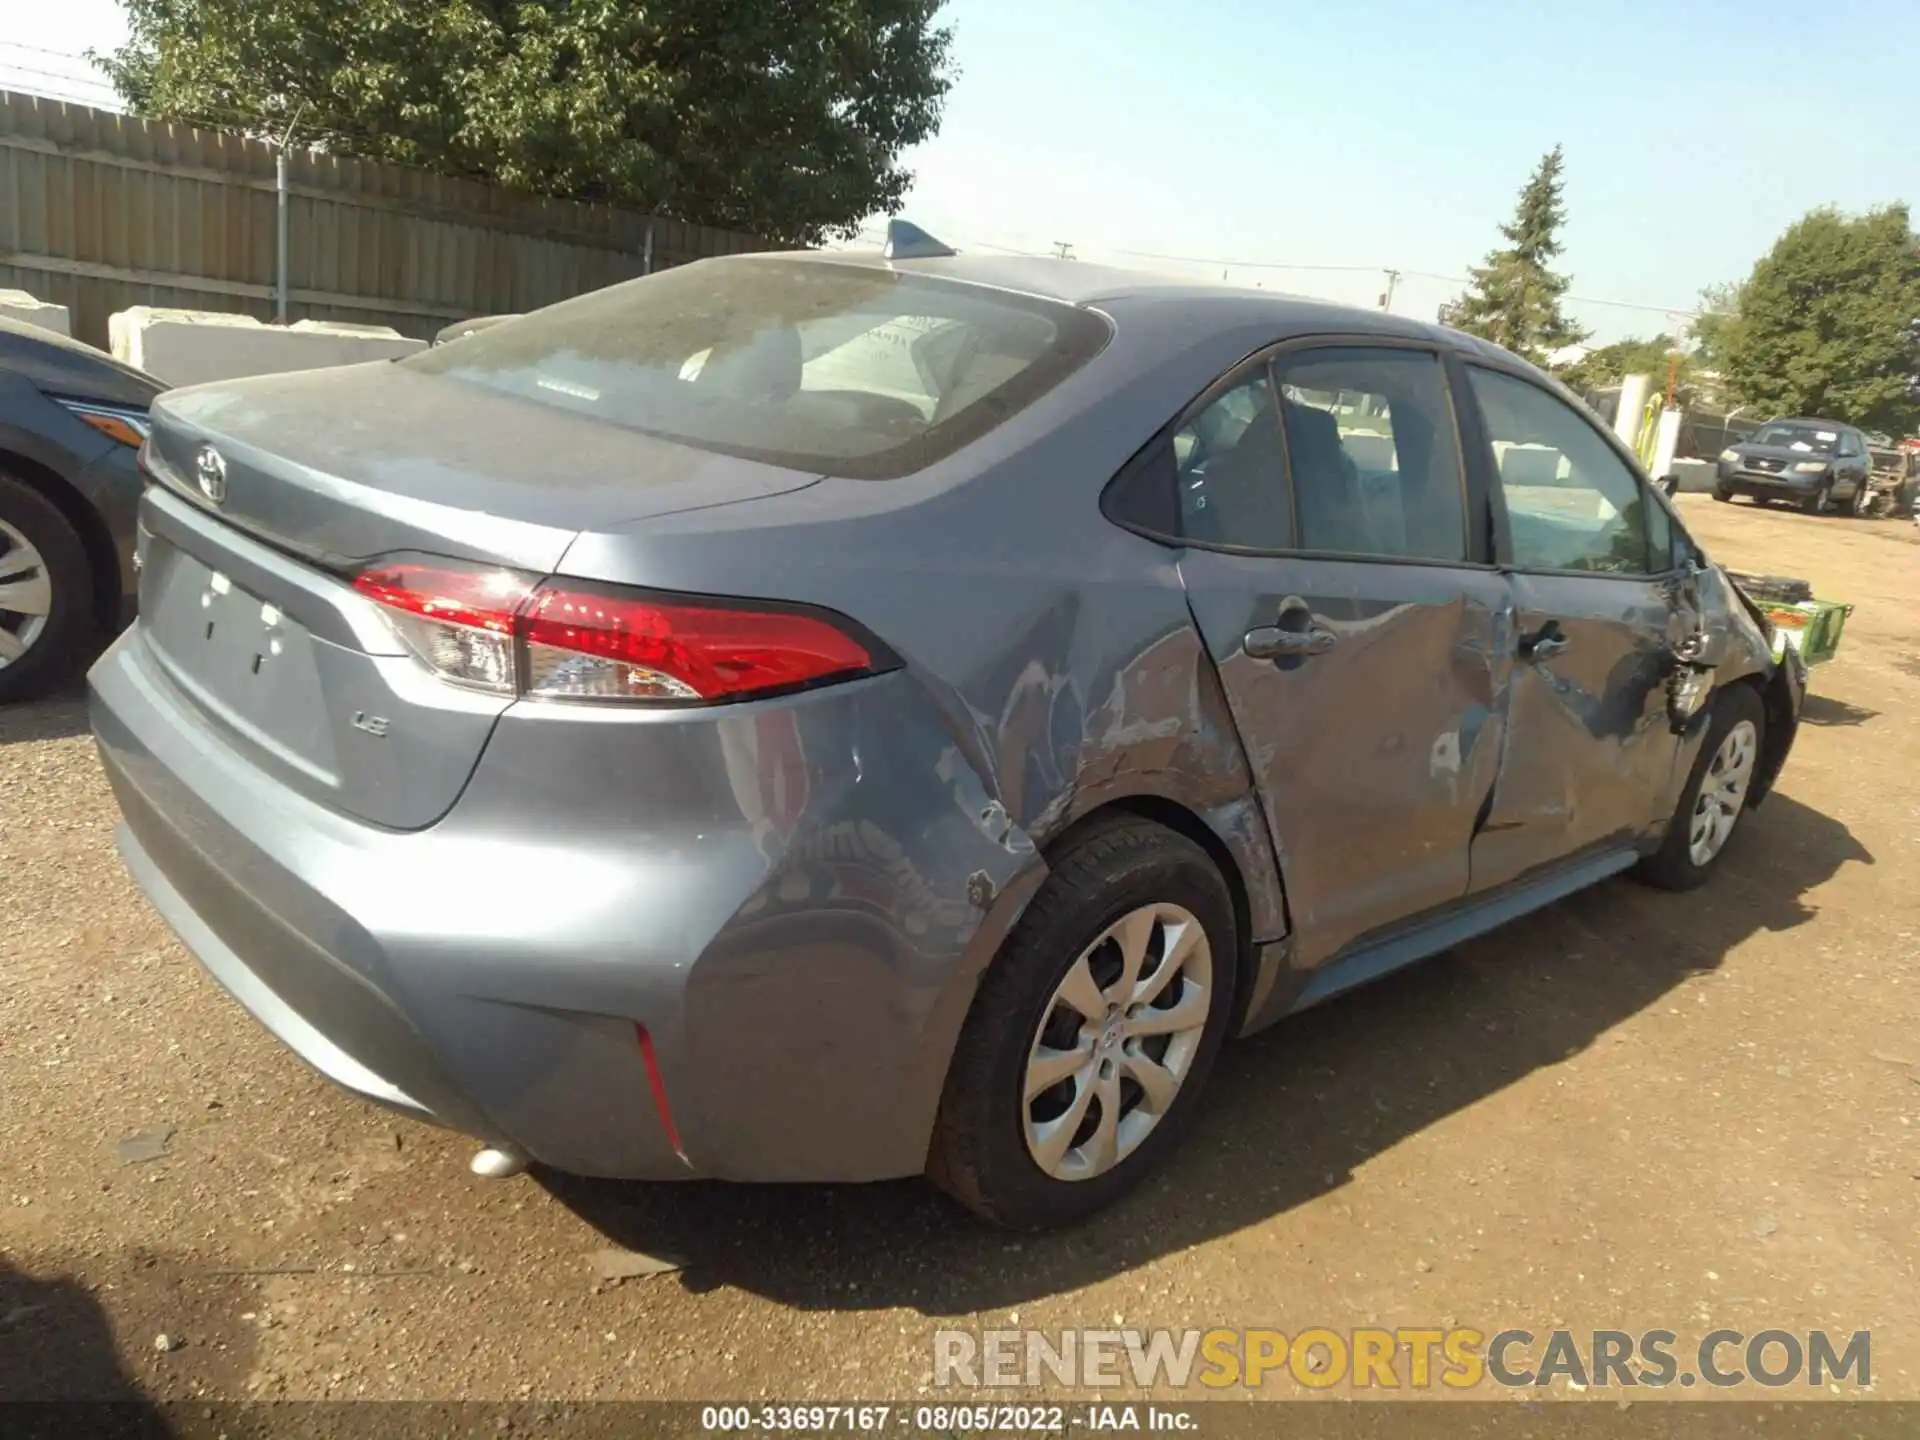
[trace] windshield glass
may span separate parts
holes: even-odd
[[[687,444],[799,468],[858,478],[886,478],[923,468],[1017,414],[1096,353],[1109,336],[1106,320],[1091,311],[978,286],[907,276],[881,268],[770,258],[691,264],[571,300],[409,357],[406,365]]]
[[[1783,447],[1821,453],[1830,452],[1838,441],[1837,431],[1809,425],[1785,424],[1770,424],[1761,428],[1747,443],[1763,446]]]

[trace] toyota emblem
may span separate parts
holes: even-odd
[[[223,504],[228,494],[227,468],[225,460],[215,448],[208,444],[199,450],[195,463],[195,471],[198,488],[209,501],[215,504]]]

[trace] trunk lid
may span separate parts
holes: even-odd
[[[738,502],[805,487],[814,475],[699,451],[384,363],[198,387],[169,393],[155,407],[139,539],[141,638],[217,739],[240,750],[287,787],[349,815],[395,829],[423,828],[447,813],[467,781],[498,716],[513,700],[444,683],[408,654],[374,602],[352,589],[351,576],[376,557],[407,553],[504,566],[541,578],[554,572],[577,537],[679,511]]]

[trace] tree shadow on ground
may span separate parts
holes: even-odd
[[[1874,862],[1843,824],[1785,795],[1775,795],[1741,828],[1712,883],[1687,895],[1656,891],[1624,878],[1593,888],[1459,949],[1274,1027],[1224,1052],[1194,1134],[1147,1183],[1097,1222],[1054,1234],[1012,1236],[974,1221],[921,1181],[835,1186],[639,1185],[540,1173],[543,1186],[619,1246],[680,1258],[689,1289],[736,1287],[805,1309],[909,1308],[931,1315],[964,1314],[1067,1291],[1266,1220],[1345,1184],[1362,1164],[1430,1125],[1580,1051],[1693,976],[1718,968],[1731,951],[1754,935],[1794,929],[1818,913],[1804,897],[1850,862]]]

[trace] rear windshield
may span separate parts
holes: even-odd
[[[1766,446],[1786,447],[1809,451],[1824,452],[1831,451],[1838,439],[1838,432],[1831,429],[1807,425],[1785,424],[1768,424],[1756,432],[1749,443]]]
[[[976,286],[828,262],[756,258],[692,264],[577,298],[419,353],[402,364],[689,445],[857,479],[896,477],[923,468],[1006,421],[1095,355],[1109,336],[1106,321],[1095,312]]]

